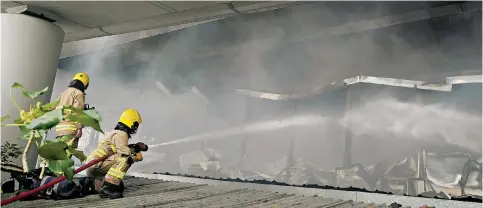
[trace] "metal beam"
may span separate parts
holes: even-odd
[[[296,100],[303,99],[326,92],[350,86],[359,83],[374,84],[390,86],[412,88],[424,90],[437,91],[450,92],[452,89],[452,85],[457,84],[478,83],[482,83],[482,75],[473,75],[449,77],[446,78],[445,82],[438,83],[414,80],[407,80],[394,78],[390,78],[367,76],[361,76],[363,75],[342,80],[338,82],[334,82],[327,85],[317,87],[310,91],[305,93],[291,94],[282,94],[262,92],[244,89],[236,89],[234,93],[241,95],[257,98],[281,101],[282,100]]]

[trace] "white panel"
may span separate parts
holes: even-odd
[[[12,7],[21,6],[22,4],[16,2],[10,1],[6,1],[2,0],[1,3],[1,8],[4,9],[10,8]]]
[[[55,24],[62,28],[65,33],[80,32],[85,31],[90,29],[90,28],[80,25],[71,21],[60,18],[60,19],[55,22],[54,24]]]
[[[161,8],[155,6],[147,2],[141,1],[28,1],[24,1],[28,5],[37,6],[47,11],[53,12],[65,18],[86,26],[93,28],[128,21],[140,19],[154,16],[167,13],[167,11]]]
[[[297,2],[285,1],[279,2],[275,1],[261,2],[246,2],[240,1],[242,2],[233,2],[234,7],[240,12],[251,13],[264,11],[281,8],[285,7],[288,5],[294,5],[303,3],[305,2]]]
[[[64,40],[66,42],[68,42],[81,39],[86,39],[100,37],[108,35],[110,35],[104,32],[103,32],[98,28],[93,28],[95,29],[91,29],[85,30],[80,32],[66,33]]]
[[[132,32],[164,27],[218,19],[230,16],[237,14],[228,7],[229,1],[211,2],[202,2],[198,1],[188,2],[183,2],[179,1],[175,2],[154,1],[146,2],[129,2],[125,1],[117,2],[111,2],[85,1],[81,2],[73,1],[23,1],[21,3],[37,7],[45,11],[61,16],[61,18],[56,24],[60,26],[66,33],[65,42],[68,42],[105,36]],[[242,11],[249,13],[276,9],[294,4],[289,2],[255,2],[233,2],[235,6]],[[182,12],[174,12],[175,10],[189,10]]]
[[[9,98],[9,89],[13,82],[18,82],[22,84],[29,90],[33,91],[48,87],[51,89],[37,100],[45,103],[50,101],[51,91],[54,84],[57,66],[64,36],[62,29],[55,25],[43,20],[25,15],[15,14],[1,14],[1,49],[4,53],[1,53],[1,115],[10,115],[14,117],[18,115],[18,111]],[[22,143],[23,147],[26,141],[16,139],[20,133],[18,128],[9,128],[2,127],[0,131],[1,133],[2,142],[8,141],[14,143]],[[23,109],[28,109],[33,102],[23,97],[19,91],[14,91],[13,96],[19,106]],[[29,161],[30,168],[34,168],[37,153],[34,147],[31,151]],[[2,181],[7,174],[2,174]],[[13,122],[11,118],[6,122]]]
[[[162,15],[152,18],[129,22],[103,27],[103,30],[113,34],[117,34],[135,31],[144,30],[166,26],[181,24],[198,21],[202,21],[212,19],[229,16],[230,15],[237,15],[234,11],[230,10],[226,4],[219,4],[214,6],[206,7],[199,9]]]
[[[197,25],[205,23],[211,21],[215,21],[216,20],[203,21],[165,27],[148,30],[134,32],[116,35],[100,37],[98,38],[86,39],[87,36],[91,36],[95,34],[81,33],[72,33],[72,35],[66,34],[69,39],[80,39],[82,40],[68,42],[67,40],[64,42],[60,58],[64,58],[85,53],[93,51],[98,50],[116,45],[133,41],[153,36]],[[102,36],[102,32],[94,35]],[[100,30],[92,29],[93,30],[101,32]],[[87,35],[85,36],[79,36],[81,35]]]
[[[158,2],[174,9],[178,11],[183,11],[198,8],[209,6],[222,3],[223,2],[209,1],[156,1]]]
[[[431,18],[428,10],[418,10],[397,15],[382,17],[366,20],[355,22],[351,22],[344,24],[336,26],[330,27],[325,28],[319,32],[315,32],[308,34],[303,34],[299,35],[288,42],[295,42],[313,39],[318,39],[324,37],[330,36],[347,34],[360,32],[364,31],[377,29],[405,23],[428,19]]]
[[[463,8],[462,8],[461,4],[450,4],[452,5],[448,5],[429,9],[429,13],[432,18],[455,14],[458,13],[463,12]]]

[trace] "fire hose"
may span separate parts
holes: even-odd
[[[19,200],[21,200],[31,195],[39,193],[39,192],[51,187],[60,182],[61,182],[66,179],[65,175],[60,177],[48,183],[27,192],[22,192],[18,195],[1,201],[1,206],[3,206]],[[102,161],[103,161],[112,155],[110,154],[101,158],[95,159],[84,165],[75,170],[74,171],[74,175]]]

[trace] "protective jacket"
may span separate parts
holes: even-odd
[[[104,180],[114,184],[119,184],[122,179],[123,179],[125,174],[130,167],[132,163],[138,161],[143,160],[138,157],[131,155],[131,151],[128,145],[128,141],[129,137],[127,133],[123,131],[119,130],[114,130],[106,134],[105,139],[101,141],[95,149],[88,155],[87,162],[91,161],[95,159],[100,158],[111,153],[115,154],[111,156],[105,160],[93,166],[89,167],[86,171],[88,176],[92,178],[100,181]]]
[[[67,106],[71,106],[78,109],[84,109],[85,97],[85,93],[80,90],[72,87],[68,87],[65,91],[61,93],[59,97],[60,99],[59,103],[57,107]],[[79,123],[73,122],[66,119],[66,120],[61,121],[56,127],[56,136],[58,137],[68,135],[76,135],[77,130],[83,128],[83,125]]]

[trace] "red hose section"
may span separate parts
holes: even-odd
[[[49,188],[62,181],[66,179],[66,176],[62,176],[50,182],[27,192],[22,192],[18,195],[1,201],[1,206],[23,199],[31,195],[36,194],[45,189]],[[74,171],[74,175],[101,161],[102,161],[109,157],[111,155],[106,155],[106,156],[91,161],[75,170]]]

